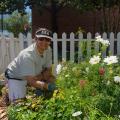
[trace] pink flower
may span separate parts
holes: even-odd
[[[104,75],[105,71],[105,69],[103,68],[99,68],[99,73],[102,77]]]
[[[83,88],[84,88],[87,83],[87,80],[80,80],[79,83],[80,83],[80,87]]]

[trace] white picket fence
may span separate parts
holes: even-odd
[[[56,67],[56,66],[59,62],[59,61],[63,60],[67,61],[68,60],[75,62],[77,58],[77,62],[78,61],[83,58],[84,54],[81,49],[80,44],[83,41],[87,41],[86,52],[86,53],[89,58],[92,54],[92,52],[93,46],[91,41],[92,41],[96,40],[92,38],[92,34],[91,33],[87,33],[87,37],[85,38],[83,38],[83,34],[81,32],[78,36],[78,38],[75,38],[75,34],[73,33],[71,33],[69,38],[68,39],[66,33],[63,33],[61,38],[58,38],[56,33],[54,33],[52,42],[53,56],[53,62],[55,69]],[[2,35],[0,37],[0,73],[3,73],[9,63],[17,56],[20,51],[24,49],[24,46],[25,40],[29,46],[31,44],[35,41],[32,38],[30,32],[27,37],[26,39],[23,34],[20,33],[19,36],[19,38],[14,38],[13,34],[10,34],[9,37],[6,37]],[[109,36],[109,38],[107,38],[107,34],[105,33],[102,34],[103,39],[108,39],[110,42],[110,46],[108,50],[112,53],[110,54],[115,54],[119,56],[120,54],[120,33],[118,33],[116,38],[114,37],[114,33],[110,33]],[[97,43],[95,43],[94,46],[95,51],[99,51],[99,44]],[[106,56],[106,53],[108,52],[104,52],[104,56]],[[76,56],[78,57],[75,57]]]

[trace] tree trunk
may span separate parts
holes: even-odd
[[[58,10],[57,5],[55,1],[56,0],[51,0],[51,10],[52,8],[51,17],[51,21],[52,31],[54,32],[58,32],[58,26],[57,19],[58,15],[57,17]]]

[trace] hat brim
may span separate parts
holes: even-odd
[[[37,38],[47,38],[52,39],[52,37],[44,35],[36,35]]]

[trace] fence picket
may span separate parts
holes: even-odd
[[[71,33],[70,36],[70,60],[74,62],[74,41],[75,37],[74,39],[74,33]]]
[[[103,37],[104,40],[108,39],[107,38],[107,33],[104,32],[102,37]],[[106,52],[105,50],[102,54],[103,57],[106,57]]]
[[[6,43],[5,38],[2,34],[1,36],[0,43],[0,73],[2,73],[5,69],[5,59],[6,53],[7,47],[6,49],[6,45],[5,41]]]
[[[10,42],[9,40],[10,46],[10,60],[12,61],[15,57],[15,52],[14,43],[15,43],[13,34],[11,32],[10,37]]]
[[[66,34],[64,32],[62,35],[62,60],[66,61],[66,51],[67,53],[66,48]]]
[[[24,43],[23,34],[21,32],[19,35],[19,41],[20,47],[20,51],[24,49]]]
[[[99,42],[97,42],[95,41],[95,53],[98,53],[99,52]],[[98,36],[99,35],[99,33],[95,33],[95,36]],[[96,40],[96,39],[95,39]]]
[[[32,44],[33,40],[32,42],[32,37],[30,33],[29,32],[27,36],[28,46]]]
[[[58,63],[58,45],[57,38],[58,40],[57,35],[55,32],[53,35],[53,56],[54,70],[55,75],[56,73],[56,69],[55,69]]]
[[[87,35],[87,57],[89,58],[91,55],[91,41],[92,37],[91,39],[91,34],[90,31]]]
[[[82,59],[83,60],[82,48],[81,43],[82,45],[83,34],[81,33],[79,33],[78,39],[79,37],[78,46],[78,61],[79,63]]]
[[[109,51],[112,56],[114,53],[114,33],[112,31],[110,34],[110,39],[109,37],[110,43],[110,50]]]
[[[117,35],[117,55],[120,56],[120,31]]]

